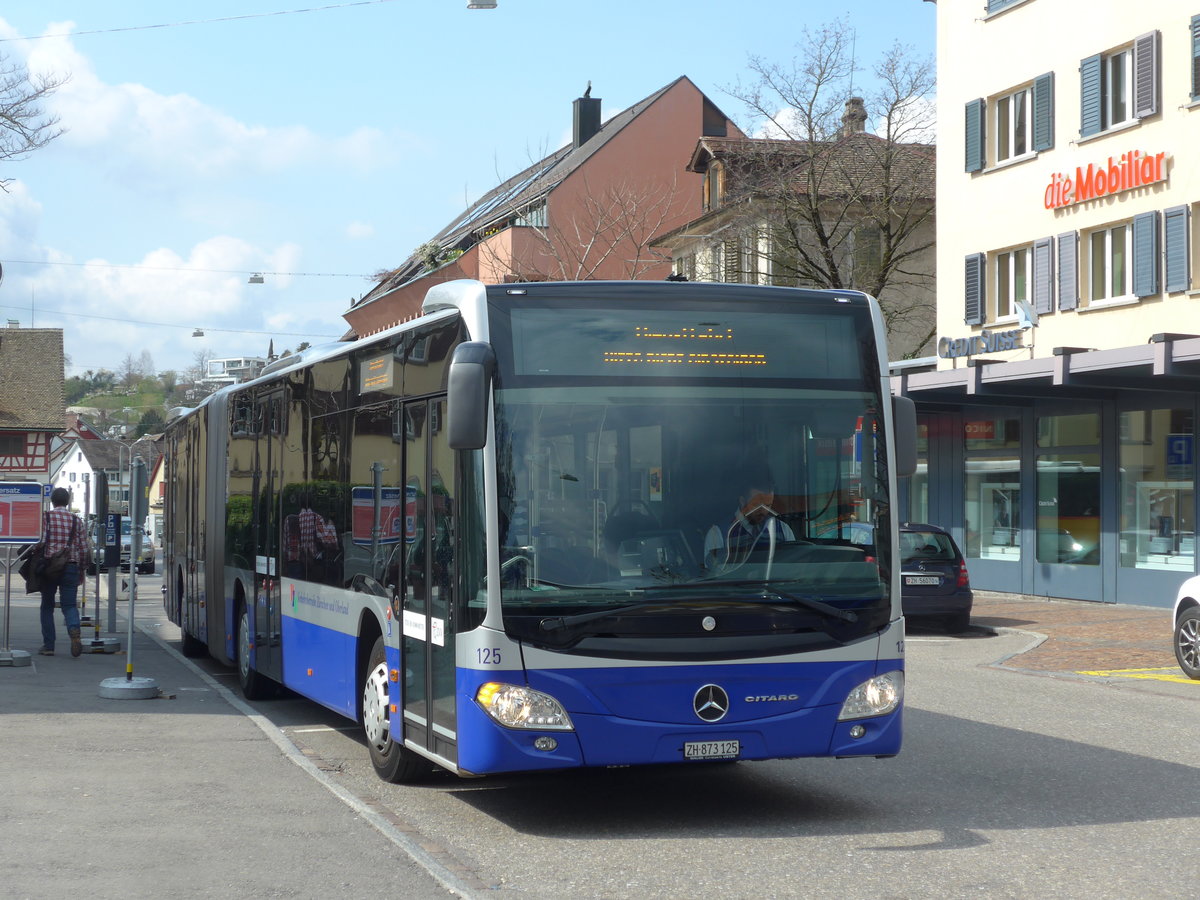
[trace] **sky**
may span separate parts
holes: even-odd
[[[22,327],[63,328],[68,377],[102,369],[118,372],[124,359],[148,353],[156,372],[188,370],[202,351],[214,357],[256,356],[334,340],[348,329],[342,314],[374,284],[373,274],[395,267],[491,187],[570,141],[572,103],[591,82],[605,119],[685,75],[744,129],[754,123],[728,90],[751,80],[750,57],[790,65],[804,31],[839,19],[853,27],[855,55],[865,82],[874,63],[897,41],[922,58],[934,55],[935,5],[917,0],[759,0],[735,6],[715,0],[498,0],[497,9],[469,10],[466,0],[86,0],[10,0],[0,12],[0,55],[36,73],[67,79],[46,105],[64,130],[60,138],[24,159],[0,163],[0,178],[12,179],[0,197],[0,323],[14,319]]]

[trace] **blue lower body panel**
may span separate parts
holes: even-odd
[[[544,731],[502,728],[473,701],[478,685],[488,679],[488,673],[459,669],[459,766],[474,774],[589,766],[614,766],[686,762],[684,743],[738,741],[738,759],[843,756],[890,756],[900,752],[903,705],[889,715],[845,722],[836,720],[851,689],[877,674],[903,669],[902,659],[823,663],[749,663],[742,665],[656,666],[543,670],[528,673],[528,686],[557,698],[571,716],[575,731]],[[696,710],[698,692],[710,686],[718,688],[724,711],[716,722],[703,721]],[[533,746],[539,737],[554,737],[557,746],[547,751]],[[862,725],[865,733],[855,738],[849,734],[853,725]]]
[[[283,674],[284,685],[300,694],[350,718],[357,718],[358,687],[355,683],[356,637],[285,615],[282,620]]]

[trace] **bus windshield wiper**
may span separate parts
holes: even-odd
[[[586,613],[582,613],[568,616],[556,616],[543,618],[539,623],[540,629],[545,632],[559,631],[577,625],[646,608],[650,606],[661,606],[662,604],[644,602],[622,606],[607,608]]]
[[[782,600],[793,603],[834,619],[849,623],[855,623],[860,618],[856,612],[844,609],[825,602],[816,597],[790,593],[775,586],[770,582],[759,580],[735,580],[731,581],[717,581],[707,582],[713,587],[756,587],[761,590],[752,599],[771,600]]]

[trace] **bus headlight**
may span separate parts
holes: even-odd
[[[903,698],[904,674],[900,671],[892,671],[869,679],[851,690],[842,707],[838,720],[843,721],[885,715],[895,710],[900,704]]]
[[[475,700],[492,718],[505,727],[540,730],[573,730],[573,725],[566,711],[556,699],[544,693],[522,686],[489,682],[479,687]]]

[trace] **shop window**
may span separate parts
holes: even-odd
[[[1020,418],[990,415],[970,417],[964,420],[963,427],[964,443],[966,450],[989,450],[1018,449],[1020,445]]]
[[[1038,418],[1037,443],[1038,448],[1054,448],[1098,444],[1100,439],[1100,417],[1098,413],[1087,412],[1075,414],[1044,416]]]
[[[1121,566],[1172,571],[1191,574],[1195,564],[1195,417],[1192,409],[1151,409],[1119,412],[1121,525],[1119,544]]]
[[[1086,137],[1130,123],[1158,112],[1160,35],[1157,31],[1137,37],[1133,43],[1106,53],[1096,54],[1081,61],[1081,136]]]
[[[963,423],[965,452],[964,508],[965,541],[964,552],[970,558],[1018,561],[1020,556],[1021,538],[1021,468],[1020,464],[1021,422],[1020,417],[999,414],[965,419]]]
[[[1030,266],[1030,248],[1026,247],[998,253],[996,259],[996,296],[995,319],[1002,320],[1016,316],[1019,303],[1027,302]]]

